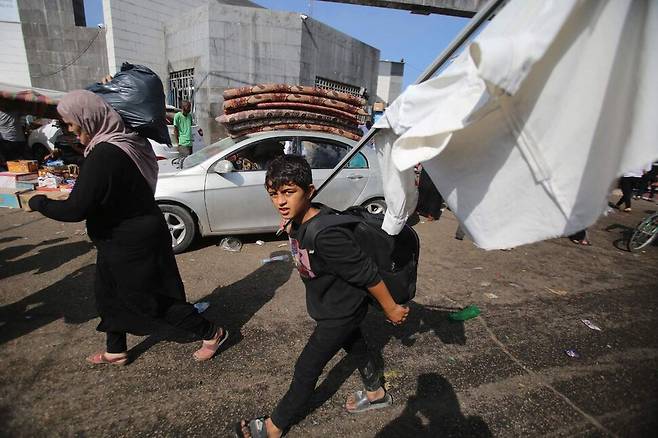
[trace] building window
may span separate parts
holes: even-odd
[[[169,96],[168,100],[169,104],[174,106],[177,108],[181,108],[182,101],[190,101],[192,104],[192,112],[194,112],[194,70],[192,67],[191,69],[187,69],[169,73]]]
[[[72,4],[74,16],[74,20],[75,26],[82,27],[86,27],[86,20],[85,11],[84,0],[72,0]]]
[[[316,77],[315,82],[316,87],[352,94],[352,95],[361,97],[363,95],[364,89],[359,87],[327,79],[319,77]]]

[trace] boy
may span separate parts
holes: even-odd
[[[306,288],[306,301],[309,314],[318,323],[296,363],[292,383],[270,418],[262,417],[238,423],[235,433],[239,437],[278,438],[286,431],[307,406],[324,367],[341,348],[355,357],[366,391],[358,391],[348,398],[345,409],[353,413],[390,406],[393,400],[383,387],[383,369],[369,350],[359,327],[368,310],[367,297],[368,292],[379,302],[388,320],[395,325],[403,324],[410,310],[394,302],[373,261],[361,251],[350,230],[339,226],[326,228],[317,235],[313,254],[300,246],[308,224],[326,214],[330,214],[332,210],[319,204],[310,204],[315,189],[312,183],[311,168],[302,156],[283,155],[270,162],[266,175],[266,188],[284,223],[291,221],[288,231],[295,262]]]
[[[179,156],[184,157],[189,156],[192,152],[192,126],[191,103],[188,101],[183,101],[181,107],[182,111],[176,113],[173,120],[174,132],[174,140],[178,144]]]

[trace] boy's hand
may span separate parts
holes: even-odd
[[[405,322],[407,317],[410,310],[408,307],[402,306],[396,303],[394,306],[388,309],[384,309],[384,312],[388,320],[394,325],[399,325]]]

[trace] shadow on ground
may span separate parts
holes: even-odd
[[[393,420],[377,434],[375,438],[408,437],[424,438],[445,437],[489,437],[493,436],[488,426],[480,416],[464,416],[462,412],[454,389],[448,380],[436,373],[427,373],[419,376],[416,393],[408,398],[405,408],[401,415]]]
[[[445,344],[453,344],[464,345],[466,341],[463,322],[451,322],[447,317],[449,313],[456,310],[424,306],[411,301],[409,317],[406,323],[401,326],[393,326],[387,322],[382,312],[371,307],[362,327],[370,349],[377,356],[377,360],[381,363],[386,363],[381,354],[384,347],[393,339],[399,339],[402,344],[407,347],[413,346],[419,334],[431,332]],[[308,408],[301,417],[296,420],[298,422],[327,401],[338,391],[343,384],[357,369],[357,363],[347,354],[330,370],[324,380],[317,386]]]
[[[37,254],[25,257],[18,258],[34,249],[48,245],[52,245],[68,239],[64,238],[58,238],[40,242],[39,244],[19,245],[13,246],[0,250],[0,279],[17,275],[37,269],[36,274],[52,271],[67,262],[89,252],[93,247],[92,243],[85,241],[81,241],[51,246],[39,249]]]
[[[242,328],[259,310],[273,298],[277,289],[287,282],[290,277],[293,267],[292,262],[276,262],[263,265],[245,277],[229,285],[216,288],[212,293],[198,300],[208,302],[211,306],[203,313],[204,317],[229,331],[230,336],[221,349],[225,350],[237,344],[243,339]],[[188,334],[163,325],[159,332],[148,337],[130,350],[131,360],[134,360],[161,340],[168,340],[178,342],[191,342],[197,340]],[[271,257],[289,254],[289,251],[277,251],[272,253]]]
[[[216,288],[212,293],[199,300],[210,302],[210,308],[204,313],[205,317],[228,329],[231,335],[226,344],[227,349],[243,340],[242,328],[258,311],[274,297],[276,290],[288,281],[294,266],[292,262],[272,262],[261,266],[250,274],[238,281],[226,286]],[[270,257],[290,255],[290,251],[276,251],[271,253]]]
[[[79,269],[57,282],[12,304],[0,307],[0,344],[13,340],[27,334],[63,317],[67,323],[80,324],[89,321],[97,316],[93,294],[93,282],[95,270],[95,265],[88,265]]]

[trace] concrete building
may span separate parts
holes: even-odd
[[[25,84],[30,85],[30,79],[28,65],[27,56],[19,13],[15,1],[10,1],[2,0],[0,3],[0,39],[3,43],[0,47],[0,56],[3,60],[0,64],[0,82],[22,85]]]
[[[404,61],[399,62],[383,60],[379,62],[379,69],[377,87],[377,102],[383,102],[386,107],[395,100],[402,92],[404,69]]]
[[[376,89],[379,55],[378,50],[310,18],[302,18],[299,14],[268,10],[246,0],[183,0],[175,2],[162,0],[145,0],[138,2],[127,0],[103,0],[107,32],[107,50],[110,71],[116,71],[124,61],[147,65],[159,74],[165,83],[170,103],[176,105],[183,99],[193,98],[195,119],[212,140],[226,135],[222,127],[213,120],[222,112],[222,93],[224,89],[252,84],[269,82],[324,86],[354,93]]]
[[[83,87],[119,70],[123,62],[146,65],[155,71],[163,81],[169,103],[178,106],[183,99],[193,100],[195,118],[206,134],[206,141],[213,141],[226,135],[222,127],[214,119],[222,113],[222,93],[225,88],[268,82],[323,86],[357,94],[376,89],[379,57],[378,50],[317,21],[295,13],[272,11],[246,0],[103,0],[104,28],[85,28],[84,0],[0,0],[0,36],[4,37],[0,52],[3,61],[0,68],[0,82],[54,89],[65,91]]]
[[[0,66],[0,82],[60,90],[68,90],[85,87],[93,80],[97,80],[108,73],[107,57],[105,53],[105,35],[102,29],[86,27],[83,0],[2,0],[0,4],[0,33],[3,43],[0,49],[0,56],[3,60]]]

